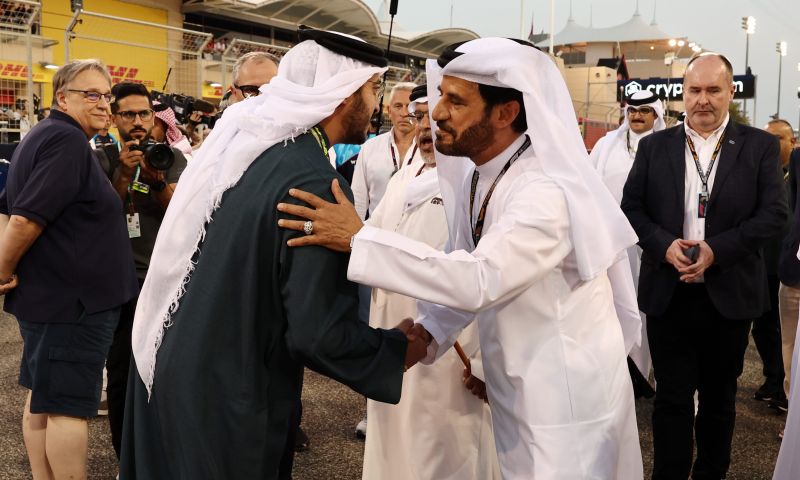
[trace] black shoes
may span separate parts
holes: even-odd
[[[754,393],[753,398],[757,400],[766,402],[770,408],[779,413],[786,413],[788,410],[788,401],[785,394],[782,390],[774,391],[776,390],[766,388],[763,385]]]
[[[784,413],[788,412],[788,402],[787,398],[783,392],[779,394],[774,395],[772,399],[768,401],[768,406],[774,410],[779,413]]]
[[[753,398],[756,400],[768,402],[772,400],[773,398],[783,394],[783,391],[776,391],[767,387],[766,385],[763,385],[754,393]]]
[[[295,452],[303,452],[308,450],[310,442],[309,438],[302,429],[298,427],[295,438]]]

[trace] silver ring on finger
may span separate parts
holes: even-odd
[[[304,231],[306,235],[311,235],[313,232],[313,225],[312,221],[309,220],[304,223],[303,230]]]

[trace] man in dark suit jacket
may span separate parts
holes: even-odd
[[[788,213],[779,167],[777,140],[768,133],[730,121],[727,109],[733,97],[732,68],[725,56],[708,52],[690,60],[684,79],[684,100],[687,112],[686,123],[643,138],[623,192],[621,207],[639,236],[643,251],[638,294],[640,309],[647,314],[647,327],[657,386],[653,419],[654,441],[654,479],[688,479],[691,470],[693,480],[724,478],[730,462],[730,447],[733,435],[737,380],[742,371],[751,322],[769,307],[765,266],[761,250],[764,243],[779,232]],[[695,391],[700,392],[696,420],[693,398]],[[697,457],[692,468],[693,439],[697,444]]]

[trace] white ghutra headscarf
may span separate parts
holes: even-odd
[[[375,74],[382,74],[386,69],[335,53],[312,40],[306,40],[291,49],[282,59],[276,77],[260,88],[261,94],[230,106],[183,173],[160,228],[151,259],[150,268],[139,297],[132,333],[132,345],[138,371],[148,391],[152,393],[157,351],[188,284],[194,267],[192,258],[205,234],[205,227],[220,204],[224,192],[235,185],[256,158],[273,145],[291,140],[330,116],[341,102],[359,89]]]
[[[531,46],[523,45],[505,38],[486,38],[469,41],[456,48],[457,56],[442,69],[434,62],[427,62],[429,109],[433,111],[440,97],[438,89],[442,76],[454,76],[468,81],[497,87],[512,88],[522,92],[528,129],[534,152],[541,161],[544,172],[562,189],[566,198],[570,219],[570,234],[576,256],[579,275],[582,280],[589,280],[606,271],[626,248],[637,243],[637,237],[623,213],[588,160],[569,94],[562,76],[549,57]],[[437,151],[437,164],[451,235],[460,230],[459,204],[467,201],[460,192],[474,164],[466,158],[442,157]]]

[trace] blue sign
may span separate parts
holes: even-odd
[[[683,77],[675,77],[673,78],[657,78],[618,80],[617,85],[617,99],[621,101],[636,92],[642,90],[647,90],[652,92],[660,98],[670,101],[678,101],[683,99]],[[756,77],[752,75],[738,75],[733,77],[733,83],[735,88],[734,99],[754,98],[755,90]]]

